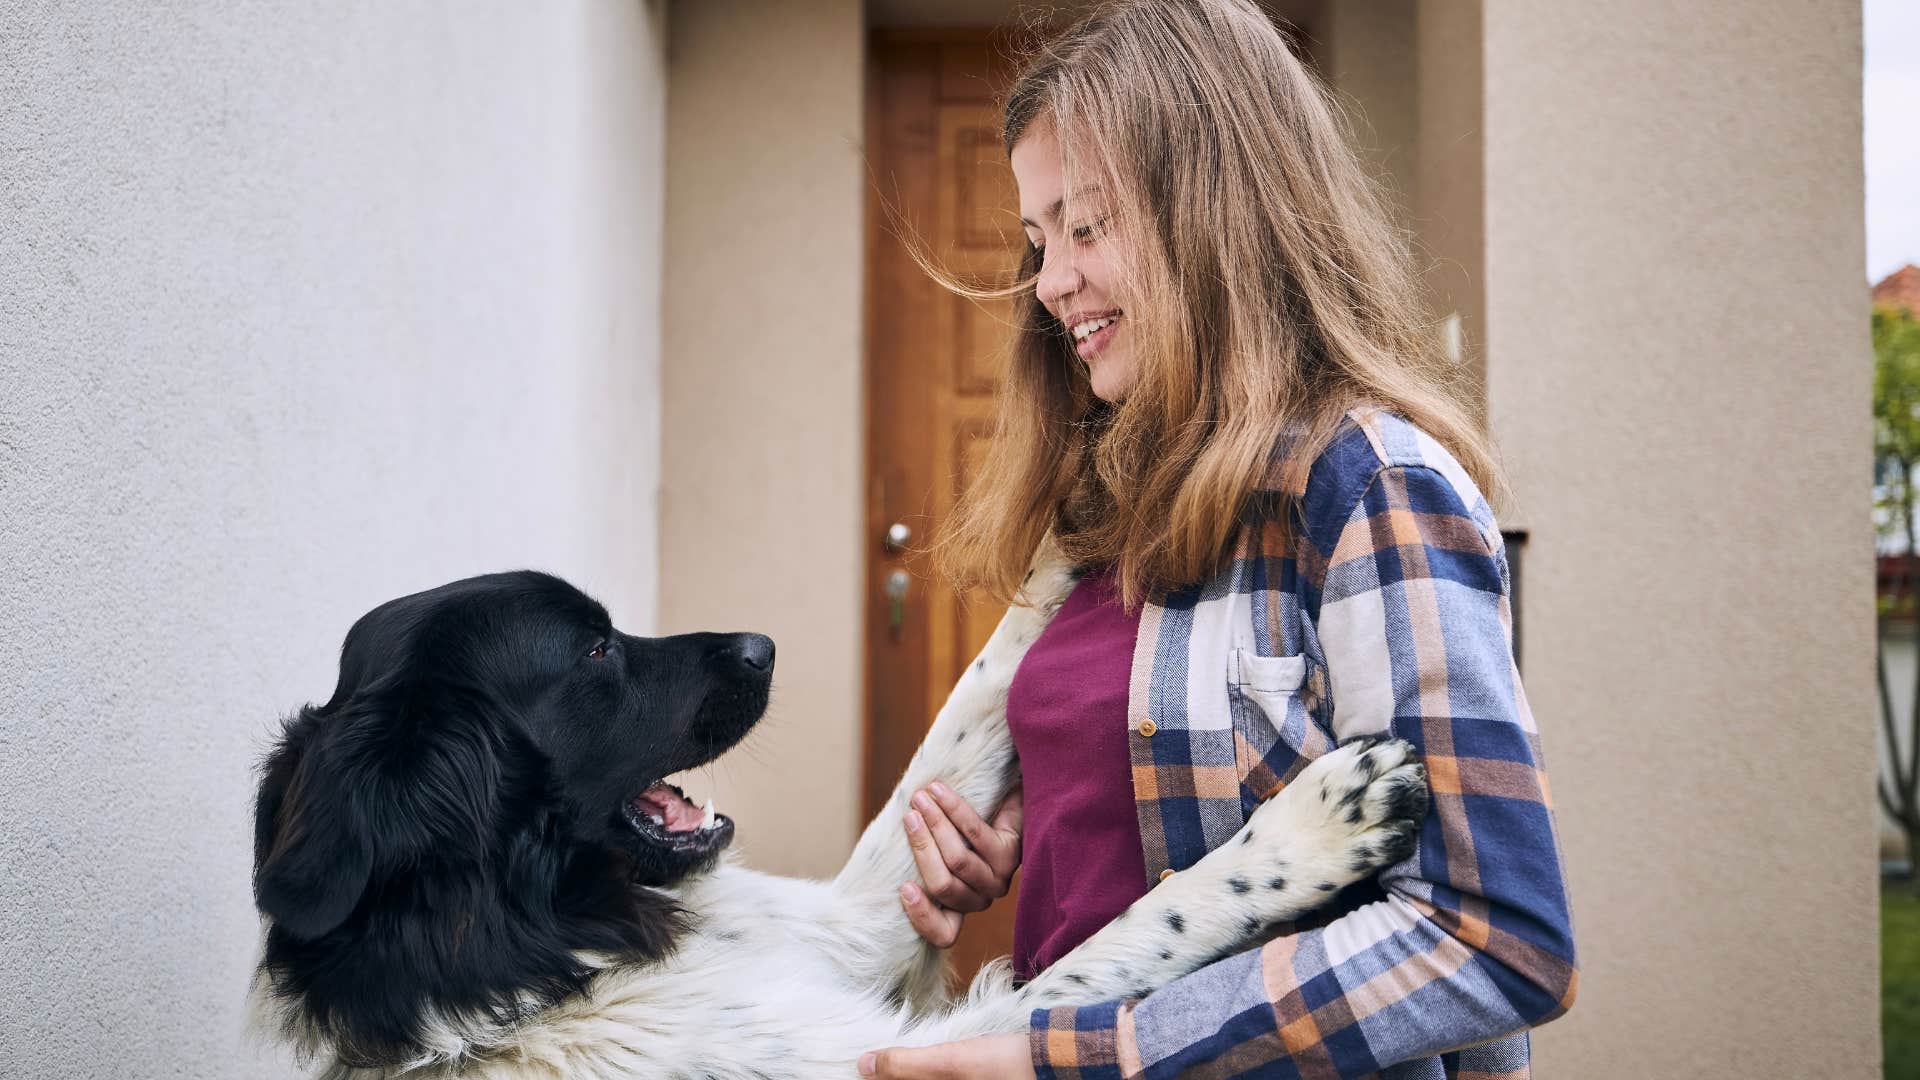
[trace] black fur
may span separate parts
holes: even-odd
[[[549,1004],[582,989],[592,973],[575,956],[586,951],[629,962],[659,958],[672,949],[685,917],[666,896],[643,886],[667,884],[711,863],[732,833],[730,821],[695,845],[663,845],[642,835],[624,816],[629,799],[668,774],[709,761],[740,740],[764,712],[771,676],[773,643],[758,635],[694,634],[646,640],[614,631],[603,607],[561,580],[531,571],[470,578],[384,604],[360,619],[346,636],[333,698],[292,716],[263,765],[255,822],[255,896],[269,926],[261,968],[295,1024],[318,1032],[348,1065],[392,1064],[415,1057],[428,1016],[510,1022],[524,1006]]]

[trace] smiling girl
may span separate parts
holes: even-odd
[[[1509,579],[1503,544],[1483,492],[1498,486],[1490,449],[1432,340],[1406,255],[1322,91],[1266,17],[1245,0],[1131,0],[1106,6],[1045,48],[1012,87],[1003,124],[1027,239],[1013,352],[989,459],[955,516],[940,554],[958,583],[1010,597],[1045,532],[1091,569],[1023,661],[1006,706],[1025,779],[1025,808],[988,824],[942,789],[923,792],[905,824],[925,882],[902,885],[903,904],[924,937],[948,945],[963,916],[1003,894],[1014,863],[1023,865],[1014,966],[1030,976],[1239,829],[1250,810],[1340,740],[1388,732],[1420,748],[1434,799],[1417,854],[1367,884],[1330,898],[1324,916],[1140,998],[1036,1013],[1029,1034],[868,1055],[861,1072],[885,1077],[1358,1076],[1413,1078],[1527,1076],[1527,1028],[1560,1015],[1577,984],[1569,916],[1535,727],[1513,662]]]

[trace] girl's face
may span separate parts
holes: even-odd
[[[1123,400],[1136,375],[1124,313],[1114,302],[1108,257],[1112,240],[1105,220],[1108,208],[1097,189],[1085,188],[1067,195],[1059,149],[1050,125],[1037,121],[1012,149],[1011,164],[1018,189],[1022,225],[1030,242],[1042,251],[1043,259],[1036,287],[1038,301],[1067,329],[1079,358],[1088,365],[1092,392],[1109,403]]]

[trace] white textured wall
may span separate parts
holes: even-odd
[[[529,565],[557,570],[596,591],[632,629],[654,624],[657,586],[658,330],[664,88],[663,18],[642,0],[554,3],[359,0],[313,5],[216,0],[166,6],[126,0],[59,4],[0,0],[0,1076],[14,1077],[258,1077],[287,1071],[243,1049],[241,1001],[256,933],[249,893],[251,768],[277,715],[331,692],[334,654],[351,619],[386,597],[479,571]]]

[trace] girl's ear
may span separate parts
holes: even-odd
[[[315,940],[339,926],[353,912],[366,888],[372,865],[371,852],[359,829],[324,740],[309,727],[298,740],[292,729],[268,759],[255,810],[255,905],[280,928],[302,940]],[[310,717],[296,723],[310,726]]]

